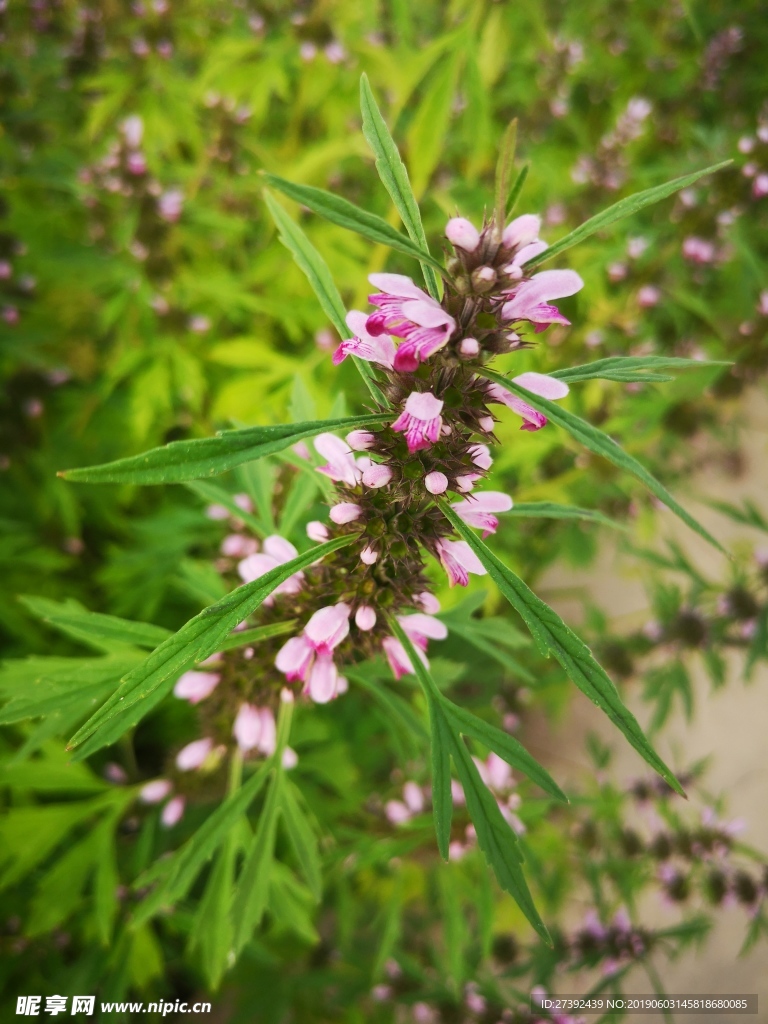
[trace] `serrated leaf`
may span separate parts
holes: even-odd
[[[289,780],[284,778],[280,796],[281,801],[282,821],[304,876],[316,902],[322,899],[322,875],[317,840],[308,819],[300,807],[300,790]]]
[[[727,160],[640,192],[621,200],[586,221],[543,252],[527,261],[524,266],[528,270],[551,259],[594,234],[619,220],[632,215],[648,205],[652,205],[682,189],[687,188],[704,176],[714,173],[732,164],[733,160]]]
[[[686,795],[672,773],[654,751],[631,712],[624,705],[613,683],[582,640],[572,632],[552,608],[538,598],[512,570],[505,566],[459,517],[448,502],[438,499],[438,505],[459,534],[469,544],[503,594],[525,621],[543,655],[552,654],[570,678],[594,704],[603,710],[647,762],[681,795]]]
[[[266,191],[263,198],[278,228],[281,242],[291,253],[295,261],[307,278],[322,308],[342,339],[350,338],[351,334],[346,324],[346,309],[327,265],[301,229]],[[376,382],[375,375],[369,363],[353,355],[353,361],[375,401],[386,409],[390,405]]]
[[[607,459],[619,468],[630,473],[643,483],[651,492],[693,530],[724,554],[728,554],[719,542],[680,505],[660,482],[640,463],[607,435],[576,415],[560,407],[555,403],[532,393],[508,378],[484,368],[480,374],[500,385],[545,415],[554,423],[569,433],[589,450]]]
[[[260,923],[268,902],[271,864],[274,853],[278,819],[282,808],[281,792],[284,779],[282,771],[275,769],[266,800],[258,821],[257,829],[238,880],[233,907],[234,940],[236,949],[240,951],[250,938],[253,931]]]
[[[457,737],[452,737],[452,755],[477,837],[478,844],[502,888],[511,895],[539,936],[551,946],[551,938],[534,904],[522,871],[523,858],[516,835],[504,818],[494,797],[483,783],[476,766],[463,742]]]
[[[184,896],[205,864],[214,854],[246,812],[262,788],[272,767],[271,761],[267,761],[232,795],[222,802],[185,844],[173,856],[170,864],[163,865],[166,874],[162,882],[136,909],[134,916],[137,927],[164,907],[171,905]],[[136,887],[142,888],[151,880],[145,875],[137,880]]]
[[[144,662],[126,676],[111,698],[81,727],[70,742],[70,748],[79,745],[107,721],[148,697],[161,686],[173,686],[173,681],[192,662],[202,661],[217,650],[234,628],[256,610],[274,589],[296,572],[353,541],[354,537],[342,536],[312,548],[291,561],[273,569],[255,581],[245,584],[201,612],[156,649]]]
[[[552,502],[524,502],[515,504],[511,510],[503,515],[523,517],[563,519],[576,519],[596,523],[620,530],[627,531],[628,527],[595,510],[584,509],[576,506],[564,505]]]
[[[171,635],[170,631],[152,624],[132,621],[88,610],[71,598],[63,603],[40,597],[24,596],[19,599],[34,615],[66,634],[90,643],[100,649],[109,649],[114,642],[153,648]]]
[[[269,185],[331,222],[363,236],[376,243],[382,244],[430,265],[439,273],[444,273],[444,268],[425,250],[395,229],[382,218],[358,207],[341,197],[324,190],[291,182],[271,174],[264,174]]]
[[[556,800],[565,803],[569,802],[567,797],[544,768],[515,738],[444,698],[443,707],[449,719],[459,732],[476,740],[485,745],[512,767],[523,773]]]
[[[429,252],[418,205],[411,186],[407,170],[376,102],[366,74],[362,74],[360,84],[360,98],[364,135],[374,153],[376,169],[398,212],[409,236],[420,249]],[[440,298],[438,280],[431,265],[422,263],[422,269],[428,292],[435,300]]]
[[[602,379],[624,382],[657,381],[667,381],[675,378],[668,375],[662,375],[647,372],[657,368],[694,369],[702,367],[733,365],[729,361],[689,359],[660,355],[632,357],[617,356],[596,360],[590,363],[556,370],[549,375],[567,383],[573,383],[593,379]]]
[[[386,414],[368,414],[304,423],[257,427],[222,432],[215,437],[174,442],[138,455],[95,466],[63,471],[59,475],[70,481],[92,483],[158,484],[183,482],[217,475],[242,464],[289,448],[300,440],[328,431],[345,431],[373,424],[383,423],[392,418]]]

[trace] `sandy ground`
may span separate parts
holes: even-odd
[[[741,681],[737,659],[729,665],[731,684],[713,695],[709,681],[701,671],[695,678],[696,714],[689,724],[680,713],[674,715],[658,741],[659,752],[669,764],[688,764],[709,755],[712,761],[705,781],[709,792],[728,794],[728,818],[744,818],[748,827],[740,838],[768,854],[768,666],[761,665],[748,685]],[[668,992],[759,993],[759,1016],[723,1016],[722,1021],[768,1021],[768,952],[764,941],[745,958],[738,955],[745,934],[746,916],[739,907],[720,912],[715,929],[703,950],[687,953],[676,962],[657,964]],[[768,401],[756,392],[749,397],[745,438],[746,471],[736,480],[713,474],[699,474],[682,502],[728,549],[747,539],[768,547],[768,537],[729,520],[689,495],[738,503],[748,497],[768,513]],[[626,629],[649,620],[648,602],[633,559],[619,555],[615,547],[606,546],[596,565],[584,571],[551,570],[538,589],[570,623],[579,623],[583,607],[573,588],[589,594]],[[644,764],[628,745],[620,741],[607,719],[582,694],[577,694],[566,724],[551,737],[532,735],[531,752],[548,762],[559,782],[591,769],[582,741],[590,730],[609,742],[616,753],[614,768],[618,779],[629,779],[644,773]],[[727,578],[727,565],[718,554],[666,512],[661,517],[660,536],[676,538],[710,579]],[[653,898],[644,909],[650,924],[670,919],[660,900]],[[629,689],[626,699],[642,724],[648,723],[648,711]],[[649,991],[649,984],[638,971],[636,991]],[[709,1016],[700,1018],[714,1024],[720,1017]],[[631,1017],[652,1022],[657,1017]]]

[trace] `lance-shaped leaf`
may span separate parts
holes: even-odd
[[[672,180],[665,183],[637,193],[618,202],[588,220],[538,255],[533,257],[524,264],[527,270],[551,259],[594,234],[619,220],[632,215],[648,205],[652,205],[682,189],[687,188],[703,177],[716,172],[730,165],[734,161],[726,160],[696,172]]]
[[[549,375],[570,384],[591,379],[601,379],[623,382],[644,382],[669,381],[675,377],[650,372],[658,368],[693,369],[704,367],[733,365],[727,361],[690,359],[660,355],[651,356],[633,357],[615,356],[594,361],[590,363],[554,371]]]
[[[504,376],[483,367],[481,375],[495,382],[537,410],[543,413],[554,423],[567,431],[590,451],[607,459],[619,468],[630,473],[640,481],[688,526],[723,553],[727,554],[719,542],[678,503],[669,492],[648,470],[607,435],[576,415],[560,407],[554,402],[536,395]]]
[[[190,663],[202,661],[216,651],[235,627],[253,613],[278,586],[292,575],[339,549],[353,542],[354,537],[346,535],[314,547],[290,561],[271,570],[258,579],[243,585],[214,604],[206,608],[162,644],[143,662],[126,676],[111,698],[81,727],[70,742],[70,748],[78,745],[96,730],[118,714],[124,714],[133,705],[146,699],[162,686],[170,687]]]
[[[220,804],[204,823],[171,858],[162,881],[137,908],[134,914],[134,925],[139,926],[164,907],[170,906],[185,895],[201,870],[245,814],[265,783],[273,764],[269,759],[233,794]],[[148,882],[148,876],[140,876],[135,884],[135,888],[144,888]]]
[[[287,777],[283,782],[281,796],[282,822],[304,876],[316,902],[320,902],[322,895],[322,874],[317,839],[309,820],[301,805],[301,792]]]
[[[552,502],[523,502],[514,504],[514,507],[503,515],[532,518],[574,519],[597,523],[614,529],[625,530],[629,529],[623,524],[619,523],[600,512],[569,505],[565,505]]]
[[[391,198],[412,241],[421,249],[429,252],[418,205],[411,186],[407,170],[375,100],[367,76],[362,74],[360,84],[360,98],[363,123],[363,133],[374,154],[376,168],[380,178]],[[421,263],[427,289],[433,298],[440,299],[438,280],[430,263]]]
[[[95,466],[62,471],[58,475],[75,482],[100,483],[156,484],[183,482],[218,475],[236,466],[282,451],[303,439],[328,431],[344,431],[386,422],[392,418],[388,414],[371,414],[302,423],[248,428],[223,432],[214,437],[174,442],[138,455]]]
[[[365,237],[374,242],[385,245],[431,266],[439,273],[445,273],[444,268],[425,250],[395,229],[382,218],[358,207],[341,197],[321,189],[295,183],[271,174],[264,174],[268,184],[329,221]]]
[[[148,623],[137,622],[90,611],[71,599],[63,603],[40,597],[25,596],[20,598],[21,602],[34,614],[57,629],[64,633],[101,648],[111,648],[115,643],[153,648],[172,635],[168,629]]]
[[[427,699],[431,726],[433,808],[439,849],[447,860],[452,810],[450,763],[452,757],[464,791],[468,809],[477,834],[478,843],[502,888],[509,892],[539,935],[546,941],[551,940],[533,902],[521,869],[523,861],[517,837],[503,817],[495,798],[482,781],[478,771],[461,737],[461,732],[481,738],[482,743],[492,741],[492,748],[509,763],[514,763],[524,771],[531,766],[550,793],[567,802],[565,797],[545,770],[521,746],[505,742],[511,738],[459,708],[441,693],[405,631],[395,617],[389,617],[390,628],[403,646]],[[498,733],[505,738],[500,742]]]
[[[323,310],[343,340],[352,336],[346,324],[346,309],[326,263],[301,229],[266,191],[263,197],[278,228],[281,242],[291,253],[295,261],[307,278]],[[388,402],[378,386],[374,373],[369,363],[353,355],[353,361],[375,401],[383,407],[388,407]]]
[[[517,575],[499,560],[487,546],[458,516],[448,502],[437,498],[438,505],[454,527],[478,557],[504,596],[518,612],[526,623],[542,654],[553,655],[571,679],[593,703],[604,711],[638,752],[667,782],[679,795],[685,795],[674,775],[655,752],[632,713],[627,709],[613,683],[586,645],[563,621],[555,611],[533,593]]]

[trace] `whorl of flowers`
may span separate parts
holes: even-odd
[[[351,355],[375,365],[380,386],[392,410],[392,421],[376,429],[355,430],[344,439],[322,433],[313,444],[325,462],[318,470],[336,484],[336,500],[330,510],[330,525],[314,522],[307,530],[315,541],[352,533],[357,541],[311,571],[303,588],[302,634],[285,642],[274,663],[289,683],[299,682],[313,700],[324,702],[337,695],[338,665],[354,653],[384,653],[396,677],[414,670],[403,646],[390,632],[386,617],[395,613],[422,659],[429,640],[444,639],[447,630],[433,615],[439,608],[425,573],[428,555],[442,564],[451,585],[467,585],[470,575],[486,571],[465,540],[458,539],[434,499],[444,495],[461,518],[487,535],[498,529],[498,515],[513,507],[509,495],[480,488],[492,465],[490,446],[497,417],[506,406],[522,419],[521,431],[537,431],[546,425],[546,417],[509,391],[477,374],[489,357],[526,348],[528,333],[540,334],[553,324],[570,323],[552,302],[578,292],[584,282],[571,269],[526,273],[525,263],[547,249],[539,238],[540,218],[526,213],[499,230],[491,220],[480,230],[460,216],[449,221],[445,234],[454,252],[447,262],[450,278],[439,302],[402,274],[371,274],[373,312],[351,311],[347,321],[351,336],[340,344],[332,359],[336,365]],[[527,371],[513,380],[535,395],[558,400],[569,392],[565,382]],[[250,555],[249,564],[264,556]]]

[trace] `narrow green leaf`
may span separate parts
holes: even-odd
[[[232,795],[226,798],[176,853],[172,855],[170,867],[166,864],[165,878],[158,887],[146,897],[134,912],[134,927],[139,926],[163,908],[170,906],[185,895],[202,869],[246,812],[262,788],[272,767],[272,762],[268,760]],[[142,888],[148,884],[148,878],[145,874],[136,881],[135,888]]]
[[[452,738],[452,756],[464,793],[468,810],[476,832],[478,844],[502,888],[511,895],[539,936],[548,944],[552,944],[549,934],[534,904],[522,871],[523,858],[517,837],[503,816],[495,798],[483,783],[476,766],[462,740],[455,734]]]
[[[201,965],[209,986],[215,991],[227,969],[232,945],[232,930],[231,911],[235,862],[238,851],[231,835],[216,857],[196,913],[189,939],[189,950],[199,949]]]
[[[425,250],[395,229],[382,218],[358,207],[341,197],[321,189],[294,183],[271,174],[263,174],[268,184],[329,221],[363,236],[376,243],[382,244],[430,265],[441,274],[445,273],[444,268]]]
[[[149,623],[137,622],[90,611],[71,598],[62,603],[46,598],[23,595],[20,600],[33,614],[62,632],[95,645],[100,648],[109,647],[114,642],[153,648],[171,635],[170,631]]]
[[[448,717],[460,732],[484,744],[512,767],[523,773],[553,798],[564,803],[569,802],[567,797],[540,763],[513,737],[443,697],[443,707]]]
[[[356,669],[345,670],[346,676],[353,682],[371,693],[383,706],[390,718],[396,721],[410,734],[420,740],[428,740],[428,733],[421,721],[408,702],[404,700],[387,685],[380,685],[374,680],[367,677],[363,672]]]
[[[265,190],[264,195],[265,202],[278,228],[281,242],[291,253],[295,261],[307,278],[323,310],[336,329],[342,340],[352,336],[346,324],[346,309],[327,265],[300,227],[292,220],[281,206]],[[375,401],[386,409],[389,404],[376,382],[375,375],[369,363],[354,356],[353,361]]]
[[[522,664],[495,643],[483,634],[482,630],[471,624],[452,621],[447,617],[440,616],[453,633],[457,634],[467,641],[478,650],[499,663],[509,671],[517,676],[519,680],[529,683],[535,683],[535,678]]]
[[[437,499],[438,505],[460,535],[475,553],[505,597],[524,619],[542,654],[552,654],[575,684],[594,704],[602,709],[638,752],[680,795],[685,795],[674,775],[654,751],[631,712],[624,705],[613,683],[582,640],[572,632],[552,608],[538,598],[516,574],[501,562],[461,519],[446,500]]]
[[[506,213],[510,188],[510,179],[515,155],[517,136],[518,121],[516,117],[510,122],[503,136],[496,169],[495,188],[495,223],[496,237],[500,240],[506,224]]]
[[[529,164],[524,164],[518,175],[510,193],[508,205],[504,221],[508,222],[513,212],[529,171]]]
[[[302,871],[316,902],[322,899],[322,876],[317,839],[308,820],[300,805],[300,792],[290,780],[284,779],[280,795],[281,801],[282,821]]]
[[[729,159],[693,173],[680,177],[625,198],[589,219],[543,252],[527,261],[525,265],[527,271],[556,256],[617,221],[633,214],[645,207],[656,203],[680,190],[690,186],[703,177],[716,172],[730,165],[733,161]]]
[[[564,505],[552,502],[531,502],[529,503],[518,503],[505,515],[523,517],[563,519],[577,519],[596,523],[616,529],[625,531],[629,530],[627,526],[614,520],[598,511],[585,509],[576,506]]]
[[[615,356],[597,360],[590,363],[554,371],[549,375],[567,383],[573,383],[591,379],[603,379],[623,382],[672,380],[674,377],[646,372],[658,368],[694,369],[702,367],[733,365],[727,361],[690,359],[660,355],[633,357]]]
[[[293,632],[296,628],[296,620],[289,620],[282,622],[276,623],[235,632],[220,643],[216,651],[225,651],[244,646],[249,646],[257,644],[271,638]]]
[[[127,675],[112,696],[78,731],[70,742],[70,748],[78,745],[111,718],[147,698],[161,685],[169,685],[191,662],[200,662],[219,649],[236,625],[245,620],[277,586],[296,572],[352,542],[354,537],[342,536],[312,548],[289,562],[277,567],[255,581],[243,585],[216,603],[206,608],[162,644],[141,664]]]
[[[427,697],[430,724],[431,746],[432,802],[437,842],[439,851],[444,860],[448,860],[453,804],[450,769],[450,746],[452,733],[441,704],[431,692]],[[413,663],[419,660],[415,653],[411,656],[416,659]]]
[[[589,450],[604,457],[621,469],[632,474],[639,480],[688,526],[723,553],[727,554],[719,542],[680,505],[660,482],[640,463],[632,456],[623,450],[612,438],[574,414],[560,407],[555,403],[532,393],[508,378],[483,367],[481,375],[497,383],[545,415],[558,426],[564,429]]]
[[[233,916],[235,947],[239,952],[247,942],[253,931],[260,923],[268,902],[270,876],[278,822],[282,806],[281,793],[284,780],[282,770],[275,769],[266,800],[259,819],[255,835],[238,880],[233,907]]]
[[[366,73],[360,80],[360,98],[363,123],[363,133],[374,154],[377,172],[391,198],[412,241],[422,250],[429,252],[418,205],[412,190],[407,171],[374,97]],[[431,265],[422,263],[422,269],[429,294],[437,300],[440,296],[438,280]]]
[[[387,422],[391,415],[370,414],[294,424],[255,427],[222,432],[215,437],[174,442],[138,455],[95,466],[62,471],[58,475],[75,482],[100,483],[156,484],[183,482],[218,475],[239,465],[289,448],[300,440],[327,431],[347,431],[358,427]]]

